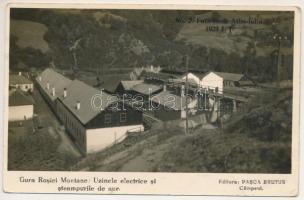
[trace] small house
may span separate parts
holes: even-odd
[[[119,94],[123,94],[130,91],[135,85],[140,84],[144,82],[143,80],[128,80],[126,81],[120,81],[120,82],[117,87],[115,91],[115,92]]]
[[[184,82],[187,78],[188,76],[188,81],[193,84],[197,84],[195,85],[200,86],[201,84],[201,82],[202,78],[206,75],[203,73],[193,73],[191,72],[184,74],[181,78]]]
[[[187,100],[186,97],[183,92],[181,96],[177,95],[170,91],[166,90],[165,90],[156,95],[152,96],[150,100],[152,105],[152,110],[154,111],[154,115],[155,117],[164,121],[181,119],[185,118],[186,106],[188,103],[189,114],[193,113],[194,114],[197,107],[197,100],[195,99],[191,99],[189,96]]]
[[[184,81],[188,75],[188,80],[192,85],[196,83],[198,87],[205,88],[214,92],[222,94],[224,92],[224,88],[235,87],[254,86],[255,84],[248,76],[241,74],[233,73],[219,72],[215,72],[211,71],[207,73],[191,73],[191,72],[186,75],[185,74],[182,78]]]
[[[20,71],[18,75],[14,74],[9,75],[9,87],[12,88],[17,88],[21,90],[21,91],[28,92],[28,91],[32,92],[33,90],[33,82],[28,79],[27,77],[23,76],[21,72]]]
[[[243,74],[232,73],[220,72],[208,72],[203,78],[201,82],[201,84],[203,88],[207,88],[216,91],[218,91],[218,93],[223,93],[224,90],[232,87],[254,86],[255,84],[249,77]]]
[[[30,95],[24,93],[22,90],[18,89],[19,90],[13,90],[9,91],[9,121],[19,121],[31,119],[33,118],[34,106],[34,102]]]

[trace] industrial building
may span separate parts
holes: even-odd
[[[144,130],[142,115],[142,112],[133,109],[106,92],[101,91],[78,80],[70,80],[51,69],[47,69],[37,77],[37,81],[40,90],[46,100],[50,105],[62,123],[74,142],[79,148],[83,154],[91,153],[102,150],[116,143],[121,141],[126,137],[128,132],[140,132]]]

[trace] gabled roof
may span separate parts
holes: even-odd
[[[194,75],[200,79],[202,79],[204,77],[206,77],[204,76],[208,74],[207,73],[193,72],[188,72],[189,75],[190,73]],[[184,77],[188,74],[186,73],[182,75],[184,76],[182,77]]]
[[[67,95],[66,97],[60,96],[59,98],[62,103],[73,113],[76,118],[78,118],[81,123],[85,125],[87,123],[96,116],[100,113],[101,109],[104,109],[108,107],[111,103],[115,102],[114,98],[116,97],[114,96],[113,96],[103,91],[101,96],[101,91],[78,80],[74,80],[73,82],[66,87]],[[98,96],[95,100],[95,109],[94,107],[91,101],[92,101],[93,97],[96,96],[97,94]],[[80,104],[80,109],[76,109],[76,105],[78,101]],[[96,107],[100,108],[98,111]],[[101,102],[101,98],[102,100],[102,104],[100,104]]]
[[[14,91],[10,91],[9,96],[9,106],[16,106],[29,105],[33,105],[34,103],[34,101],[31,96],[25,94],[21,91],[20,90],[16,90]]]
[[[121,83],[125,90],[128,90],[133,89],[131,88],[138,84],[143,83],[143,80],[134,80],[132,81],[121,81]]]
[[[151,93],[152,94],[162,89],[162,86],[151,84],[145,83],[141,83],[139,84],[138,84],[133,87],[132,86],[132,90],[141,94],[148,95]]]
[[[13,75],[9,75],[9,84],[12,85],[28,84],[32,84],[32,81],[31,81],[27,78],[22,75],[18,75],[12,74]]]
[[[186,107],[186,97],[182,97],[174,94],[169,91],[163,91],[158,94],[153,96],[153,98],[151,98],[151,101],[155,103],[159,104],[171,109],[176,110],[180,110]]]
[[[50,68],[47,68],[40,74],[41,78],[41,82],[39,79],[39,75],[36,79],[38,84],[39,84],[52,100],[54,100],[58,97],[63,95],[63,91],[72,81],[61,74],[57,72]],[[52,96],[52,90],[53,86],[55,89],[55,96]],[[47,83],[51,84],[50,85],[49,89],[47,89]]]
[[[212,72],[214,73],[221,77],[225,80],[230,81],[237,81],[241,80],[244,76],[243,74],[230,73],[222,72]]]

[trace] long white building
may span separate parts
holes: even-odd
[[[103,91],[101,91],[78,80],[70,80],[51,69],[46,69],[41,75],[37,77],[37,82],[40,86],[39,87],[47,102],[50,102],[50,105],[64,126],[76,145],[77,145],[83,154],[86,154],[102,150],[116,143],[121,141],[126,137],[128,132],[136,132],[144,130],[142,115],[142,112],[135,110],[119,101],[113,96]]]

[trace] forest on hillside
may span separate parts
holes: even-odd
[[[70,69],[100,71],[116,68],[130,68],[153,65],[169,69],[181,69],[185,68],[184,56],[189,55],[189,66],[195,69],[242,73],[250,75],[260,81],[270,81],[275,79],[278,44],[272,37],[276,34],[284,34],[288,39],[281,42],[280,47],[286,55],[284,61],[286,66],[283,79],[292,79],[292,63],[293,55],[292,51],[293,37],[293,12],[254,12],[250,13],[241,11],[199,11],[165,10],[161,11],[155,10],[86,10],[42,9],[11,9],[10,62],[11,69],[16,70],[29,67],[36,68],[42,68],[47,66],[51,63],[59,69]],[[237,17],[245,18],[249,16],[261,18],[265,22],[261,25],[244,24],[234,25],[232,33],[217,33],[205,32],[208,24],[186,23],[180,23],[176,20],[180,18],[186,19],[197,17],[210,19],[213,25],[221,26]],[[22,40],[31,40],[28,45],[20,45]],[[41,42],[46,42],[47,46],[42,47]],[[18,27],[18,31],[11,31]],[[24,36],[30,32],[29,36]]]

